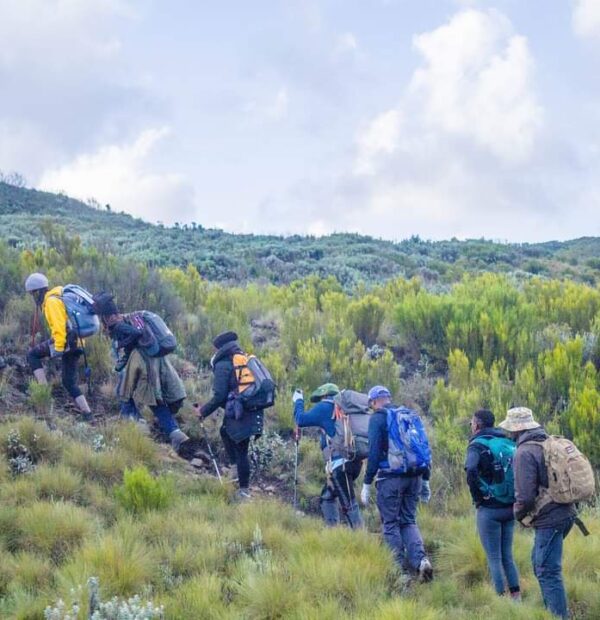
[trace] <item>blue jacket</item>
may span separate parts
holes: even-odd
[[[422,475],[423,479],[429,480],[431,470],[427,469],[422,472],[414,473],[396,473],[383,471],[379,471],[380,465],[383,461],[387,461],[388,453],[388,442],[387,411],[383,408],[373,413],[369,422],[369,453],[364,481],[365,484],[371,484],[377,475],[379,479],[391,477],[413,477],[416,475]]]
[[[321,450],[327,448],[327,441],[326,436],[333,437],[335,434],[335,420],[333,419],[334,405],[333,401],[324,400],[320,401],[311,409],[307,411],[304,410],[304,401],[300,399],[295,402],[294,407],[294,414],[295,422],[298,427],[316,427],[324,431],[321,435]],[[332,455],[332,458],[336,458],[340,455]]]

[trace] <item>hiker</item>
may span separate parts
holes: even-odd
[[[334,413],[335,405],[333,398],[341,393],[338,386],[332,383],[326,383],[317,388],[309,398],[314,405],[308,412],[304,408],[304,397],[301,390],[295,390],[292,397],[295,422],[298,427],[318,427],[321,431],[321,447],[326,464],[327,481],[322,489],[319,502],[323,517],[328,527],[340,524],[340,508],[345,521],[353,529],[363,527],[363,521],[355,493],[354,483],[361,473],[362,462],[361,458],[346,459],[339,448],[334,445],[332,441],[336,434],[336,425]]]
[[[518,572],[513,557],[512,547],[515,522],[513,511],[514,497],[513,459],[516,448],[515,443],[500,429],[494,428],[495,418],[494,413],[486,409],[480,409],[473,414],[470,424],[472,435],[468,445],[465,466],[467,481],[476,512],[477,530],[485,552],[492,581],[497,594],[504,595],[506,580],[511,599],[520,601],[521,597]]]
[[[63,287],[57,286],[50,289],[47,277],[40,273],[32,273],[27,278],[25,284],[25,290],[32,295],[36,306],[31,346],[27,354],[27,360],[38,383],[46,384],[47,380],[43,362],[45,358],[53,359],[61,358],[62,384],[67,392],[74,400],[83,420],[89,421],[93,418],[90,407],[78,384],[78,371],[79,359],[84,353],[84,340],[78,336],[78,330],[69,318],[63,297]],[[37,330],[37,322],[40,309],[44,317],[50,333],[50,338],[34,345],[33,339]]]
[[[545,607],[556,616],[560,618],[568,618],[568,603],[562,575],[562,561],[563,541],[571,530],[576,518],[576,510],[573,503],[561,504],[544,500],[549,486],[548,472],[542,443],[550,438],[540,424],[535,421],[531,409],[524,407],[517,407],[508,410],[506,419],[498,426],[510,433],[516,442],[517,448],[514,463],[515,493],[514,515],[517,520],[533,527],[535,531],[534,544],[531,557],[534,573],[539,583]]]
[[[247,360],[246,356],[240,347],[237,334],[230,330],[217,335],[213,341],[215,352],[211,360],[213,375],[213,395],[210,401],[196,408],[203,421],[221,407],[225,412],[220,433],[230,464],[236,468],[239,487],[237,493],[238,500],[243,501],[251,498],[249,487],[250,465],[248,454],[250,438],[262,436],[263,428],[263,409],[245,411],[239,400],[233,398],[239,392],[240,384],[237,370],[242,371],[234,366],[234,357],[239,356]],[[241,410],[234,411],[240,404]]]
[[[181,379],[166,356],[158,357],[150,357],[141,343],[145,332],[143,325],[134,320],[140,313],[123,314],[119,312],[112,295],[108,293],[101,293],[94,296],[94,307],[108,333],[112,339],[114,349],[120,354],[115,369],[120,375],[117,392],[120,402],[120,412],[122,418],[138,421],[142,419],[139,408],[148,406],[152,412],[162,433],[169,438],[170,444],[179,456],[187,460],[193,459],[200,447],[198,442],[191,439],[179,428],[175,415],[181,407],[186,397],[186,391]]]
[[[425,551],[424,544],[416,519],[418,501],[428,502],[431,495],[429,480],[431,462],[429,444],[419,416],[413,411],[404,407],[395,408],[392,403],[391,393],[386,387],[379,385],[370,389],[368,396],[373,413],[369,423],[369,453],[367,467],[361,492],[361,501],[366,507],[369,503],[372,483],[376,478],[377,504],[381,518],[384,539],[394,553],[397,563],[417,574],[422,582],[433,578],[433,569]],[[402,437],[410,436],[410,442],[402,443]]]

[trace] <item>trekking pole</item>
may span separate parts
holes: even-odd
[[[297,425],[294,430],[295,453],[294,468],[294,478],[293,501],[293,505],[294,509],[297,509],[297,499],[298,477],[299,448],[300,433],[301,433],[300,429]]]
[[[223,481],[221,475],[216,458],[215,457],[210,443],[208,438],[208,434],[203,422],[201,422],[200,425],[203,431],[205,440],[210,457],[216,472],[217,477],[221,485],[223,485]]]

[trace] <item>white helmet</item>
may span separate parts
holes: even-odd
[[[38,273],[32,273],[27,277],[25,284],[25,288],[27,292],[32,292],[41,289],[48,288],[49,283],[47,278],[44,274]]]

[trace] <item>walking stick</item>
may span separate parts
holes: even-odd
[[[299,447],[299,444],[301,433],[300,429],[297,425],[294,430],[295,451],[294,470],[294,482],[293,503],[294,509],[297,509],[297,498],[298,476]]]
[[[203,431],[205,440],[209,454],[215,470],[218,479],[221,485],[223,485],[223,482],[219,468],[210,443],[208,438],[208,434],[203,422],[201,422],[200,425]]]

